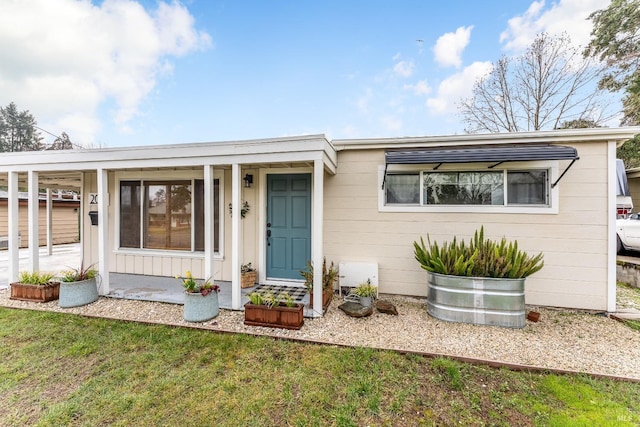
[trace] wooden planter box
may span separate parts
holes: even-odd
[[[265,305],[255,305],[250,303],[245,303],[245,318],[244,325],[274,327],[299,330],[303,324],[303,304],[297,304],[293,307],[288,307],[284,305],[274,306],[270,308]]]
[[[51,282],[46,285],[35,285],[16,282],[10,284],[11,288],[11,294],[10,299],[17,300],[39,302],[47,302],[55,300],[59,298],[60,282]]]
[[[257,281],[257,272],[255,271],[250,271],[252,272],[242,273],[241,276],[241,288],[246,288],[253,287]]]

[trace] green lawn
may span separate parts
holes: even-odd
[[[640,424],[640,384],[609,380],[598,380],[585,376],[525,373],[464,364],[445,359],[430,359],[386,351],[305,344],[244,335],[224,334],[209,331],[84,318],[68,314],[0,308],[0,425],[77,426],[155,426],[160,425],[201,426],[259,426],[282,425],[306,426],[415,425],[496,425],[619,426]]]

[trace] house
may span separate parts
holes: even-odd
[[[615,253],[616,147],[640,132],[640,128],[598,128],[519,133],[335,140],[319,135],[254,140],[28,153],[9,153],[0,158],[0,185],[7,184],[9,195],[8,230],[17,220],[17,191],[28,186],[30,202],[44,183],[78,190],[83,194],[81,237],[84,260],[98,263],[103,280],[103,292],[109,293],[108,272],[172,276],[191,270],[195,276],[232,281],[232,307],[241,309],[240,265],[250,262],[257,267],[260,283],[295,283],[301,280],[299,272],[310,259],[318,269],[324,257],[337,263],[376,264],[380,292],[422,296],[427,295],[426,274],[413,258],[413,241],[427,234],[436,241],[470,237],[482,225],[488,237],[515,239],[527,253],[544,252],[545,267],[526,281],[526,304],[608,311],[615,311]],[[314,311],[320,312],[321,275],[314,274]],[[29,206],[29,229],[39,227],[35,202]],[[10,257],[10,279],[17,275],[17,250]],[[30,250],[31,268],[38,268],[38,253]],[[10,252],[18,237],[14,231],[10,236]],[[97,215],[97,226],[89,220],[88,212]]]
[[[45,246],[79,242],[80,237],[79,228],[79,221],[80,201],[78,196],[60,191],[39,194],[39,246]],[[18,197],[19,205],[18,211],[19,223],[20,247],[27,247],[29,230],[27,218],[27,193],[19,193]],[[0,190],[0,250],[8,248],[8,231],[7,227],[8,209],[7,191]]]

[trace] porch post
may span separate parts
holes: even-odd
[[[314,299],[313,310],[314,315],[322,315],[322,288],[323,242],[323,200],[324,168],[322,160],[314,160],[313,187],[313,211],[312,254],[314,271],[313,290]]]
[[[28,173],[28,219],[29,241],[29,259],[28,264],[30,272],[35,272],[39,270],[39,219],[38,215],[39,203],[38,172],[30,170]]]
[[[241,208],[240,183],[240,165],[235,162],[232,166],[232,255],[232,309],[237,310],[241,309],[241,294],[240,271],[241,238],[240,229]]]
[[[52,198],[51,189],[47,187],[46,192],[46,241],[47,255],[52,255]]]
[[[18,281],[19,269],[19,217],[18,176],[18,172],[9,172],[8,175],[8,254],[9,261],[8,270],[8,284]]]
[[[98,209],[98,269],[102,284],[102,294],[105,295],[110,292],[109,281],[109,226],[108,207],[109,203],[108,186],[108,171],[99,167],[97,171]]]
[[[213,279],[214,273],[214,253],[215,249],[214,245],[215,239],[214,214],[215,210],[214,201],[214,186],[213,165],[204,165],[204,245],[204,277]]]

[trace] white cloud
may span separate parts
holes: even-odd
[[[139,105],[155,86],[157,77],[171,71],[170,58],[180,56],[195,50],[209,48],[212,43],[209,35],[194,28],[194,19],[182,4],[160,2],[155,10],[149,11],[134,0],[106,0],[97,6],[88,1],[66,0],[24,0],[0,3],[0,106],[14,101],[20,109],[29,109],[39,122],[68,133],[74,141],[90,143],[101,125],[97,118],[97,110],[107,102],[114,105],[113,121],[121,129],[126,130],[131,119],[139,114]]]
[[[365,114],[369,112],[369,106],[373,99],[373,93],[371,89],[372,88],[367,88],[362,96],[357,99],[356,104],[361,113],[365,113]]]
[[[396,74],[404,78],[407,78],[413,75],[414,69],[414,65],[413,61],[400,61],[395,65],[393,69]]]
[[[387,131],[391,131],[396,132],[402,129],[403,125],[403,124],[402,120],[397,117],[391,116],[384,116],[380,118],[380,121],[383,126]]]
[[[410,84],[405,84],[403,87],[404,90],[411,90],[415,95],[420,96],[425,96],[431,93],[432,89],[428,84],[426,80],[421,80],[416,83],[412,85]]]
[[[524,14],[510,19],[508,23],[508,28],[500,36],[500,42],[504,43],[504,48],[511,53],[518,53],[529,47],[538,33],[545,32],[554,35],[559,35],[565,32],[569,35],[573,44],[583,46],[589,43],[592,21],[587,19],[590,14],[596,10],[606,8],[611,0],[561,0],[555,3],[548,9],[544,10],[545,0],[533,2]]]
[[[427,107],[431,112],[439,114],[455,113],[458,110],[456,104],[463,98],[467,98],[472,95],[473,86],[477,79],[488,74],[493,66],[490,62],[474,62],[459,72],[450,76],[442,81],[438,87],[436,95],[437,96],[427,99]]]
[[[442,66],[452,66],[459,68],[462,64],[462,54],[470,40],[471,31],[473,27],[472,25],[467,27],[460,27],[454,32],[446,33],[439,37],[433,48],[435,61]]]

